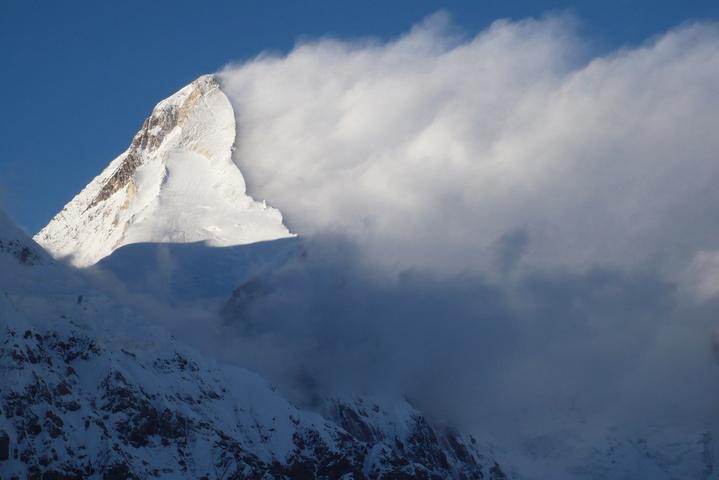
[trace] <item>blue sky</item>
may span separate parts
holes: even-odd
[[[202,74],[215,71],[227,63],[250,58],[265,50],[280,52],[289,50],[298,39],[329,35],[347,38],[370,36],[387,39],[408,30],[415,22],[440,9],[448,11],[456,25],[470,36],[498,18],[524,18],[552,11],[569,11],[579,18],[583,35],[599,50],[637,43],[687,20],[716,20],[719,16],[719,1],[623,1],[585,2],[551,1],[356,1],[319,1],[303,3],[290,1],[200,2],[179,1],[171,2],[41,2],[4,0],[0,5],[0,61],[4,74],[0,76],[0,194],[5,207],[27,231],[35,232],[114,157],[123,151],[155,103]]]

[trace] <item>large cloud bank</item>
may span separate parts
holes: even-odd
[[[717,412],[719,373],[712,357],[711,338],[718,312],[714,295],[719,289],[719,134],[719,30],[716,25],[684,25],[642,45],[596,56],[576,35],[570,18],[498,22],[471,39],[456,30],[439,14],[392,42],[347,42],[325,39],[302,44],[285,56],[268,55],[222,70],[221,79],[238,115],[236,161],[245,175],[250,193],[282,210],[290,227],[307,240],[307,255],[242,290],[235,301],[228,352],[294,391],[397,390],[445,421],[473,424],[508,418],[542,419],[555,410],[624,421],[687,415],[709,418]]]
[[[285,57],[267,57],[224,70],[222,81],[236,108],[239,128],[237,161],[248,180],[251,193],[278,206],[299,234],[338,231],[348,235],[384,265],[458,269],[475,266],[504,235],[522,229],[529,235],[524,258],[530,264],[584,266],[599,262],[623,267],[659,261],[680,269],[695,252],[719,247],[718,224],[711,213],[719,198],[715,183],[719,169],[718,117],[719,31],[715,25],[688,25],[641,46],[591,58],[573,32],[572,23],[561,18],[513,23],[499,22],[470,40],[455,37],[442,15],[432,18],[403,37],[386,44],[362,44],[325,40],[301,45]]]

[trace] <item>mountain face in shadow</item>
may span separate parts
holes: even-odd
[[[212,246],[204,242],[182,243],[139,243],[122,246],[87,270],[99,275],[110,276],[110,280],[119,282],[128,292],[148,295],[174,305],[185,304],[200,301],[225,302],[237,287],[253,277],[280,266],[300,251],[300,242],[297,236],[249,244],[220,247]]]

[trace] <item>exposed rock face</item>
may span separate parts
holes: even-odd
[[[0,239],[0,253],[6,253],[15,257],[21,264],[32,265],[41,261],[41,257],[35,249],[30,246],[23,243],[18,240],[11,239],[9,240],[4,240]]]
[[[10,452],[9,437],[7,433],[3,431],[4,432],[0,432],[0,462],[4,461],[8,461],[10,457]]]
[[[212,75],[205,75],[194,81],[191,85],[191,91],[181,103],[167,102],[160,103],[153,111],[150,117],[145,120],[142,127],[133,139],[119,166],[105,182],[103,186],[89,205],[88,209],[109,198],[116,192],[130,183],[137,169],[162,143],[167,135],[175,128],[184,126],[187,117],[198,101],[215,89],[220,88],[217,80]]]
[[[19,263],[20,265],[27,266],[52,263],[50,258],[42,248],[29,238],[17,227],[13,224],[3,211],[0,210],[0,268],[2,268],[2,263],[10,262],[12,264]]]
[[[352,400],[339,401],[335,400],[327,402],[324,412],[326,417],[331,419],[356,439],[370,446],[373,456],[380,459],[367,473],[368,478],[383,478],[388,475],[387,464],[398,468],[389,474],[389,478],[435,478],[443,478],[448,475],[458,478],[482,478],[485,460],[476,451],[476,440],[470,435],[462,436],[450,430],[437,430],[430,425],[425,418],[416,412],[398,421],[388,418],[387,412],[377,403],[363,398],[357,398]]]

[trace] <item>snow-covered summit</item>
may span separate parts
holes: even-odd
[[[283,224],[280,212],[248,197],[243,176],[231,157],[236,132],[234,111],[214,75],[204,75],[158,104],[133,139],[128,149],[115,159],[33,238],[56,257],[68,257],[75,266],[87,266],[95,263],[123,245],[142,242],[177,243],[204,241],[213,246],[239,245],[292,236]]]

